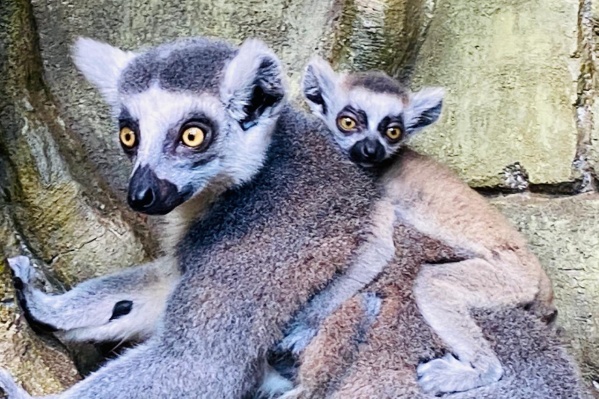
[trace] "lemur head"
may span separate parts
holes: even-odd
[[[122,148],[134,164],[128,191],[128,202],[134,210],[148,214],[165,214],[202,191],[211,184],[237,185],[250,179],[262,165],[272,132],[284,103],[285,87],[280,61],[264,43],[251,39],[243,43],[238,49],[224,42],[205,38],[186,39],[159,46],[140,53],[126,52],[107,44],[80,37],[75,44],[73,54],[76,66],[91,83],[96,86],[111,107],[118,122],[119,138]]]
[[[322,119],[333,133],[335,140],[352,161],[366,167],[374,166],[393,156],[410,135],[435,122],[439,117],[442,108],[443,90],[439,88],[425,88],[418,92],[412,93],[383,72],[374,71],[354,74],[336,74],[328,63],[320,58],[314,58],[306,69],[302,84],[303,93],[313,113]]]

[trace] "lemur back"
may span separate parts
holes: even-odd
[[[324,319],[315,336],[299,356],[295,379],[297,387],[281,398],[355,398],[423,399],[435,397],[424,392],[418,383],[417,368],[422,362],[444,356],[452,351],[423,318],[414,295],[413,286],[418,279],[423,263],[439,268],[461,259],[464,254],[398,220],[394,221],[394,241],[396,245],[396,256],[375,279]],[[590,397],[582,383],[577,367],[564,349],[554,330],[521,306],[498,306],[488,310],[474,310],[472,315],[504,367],[505,373],[500,381],[482,387],[450,395],[460,399],[481,399],[502,398],[519,399],[540,398],[544,399],[568,397],[581,399]]]

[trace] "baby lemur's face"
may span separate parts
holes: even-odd
[[[443,90],[439,88],[426,88],[414,94],[384,73],[376,71],[353,74],[337,74],[331,69],[330,65],[320,58],[316,58],[307,67],[303,81],[303,91],[312,111],[327,124],[340,148],[346,153],[353,162],[366,167],[372,167],[393,156],[411,134],[437,121],[441,111],[443,95]]]

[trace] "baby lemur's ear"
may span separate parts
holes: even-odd
[[[130,61],[135,57],[134,53],[121,50],[105,43],[93,40],[88,38],[80,37],[76,41],[72,48],[72,55],[75,65],[88,81],[96,87],[103,96],[108,104],[115,105],[118,99],[118,80],[122,72]]]
[[[286,91],[284,75],[280,60],[262,41],[255,39],[248,39],[240,47],[236,55],[226,67],[220,90],[222,99],[232,117],[239,122],[242,128],[246,130],[257,124],[261,117],[269,118],[277,115],[282,106]]]
[[[327,113],[329,106],[334,98],[336,88],[338,81],[338,75],[334,72],[329,63],[320,57],[314,56],[306,68],[302,82],[302,90],[305,97],[312,112],[319,116],[324,117]]]
[[[417,92],[410,94],[409,102],[404,112],[404,121],[408,134],[413,133],[427,126],[432,124],[438,120],[441,113],[444,94],[444,89],[436,87],[424,88]]]

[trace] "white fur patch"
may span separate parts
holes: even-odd
[[[258,396],[262,398],[267,398],[269,399],[277,397],[289,391],[293,388],[292,382],[282,376],[268,364],[265,365],[264,377],[258,390]]]
[[[137,54],[130,52],[126,52],[103,42],[96,41],[88,38],[79,37],[72,48],[72,56],[76,66],[90,83],[97,87],[107,102],[112,105],[116,105],[118,98],[118,89],[117,85],[120,74],[128,64]]]
[[[236,56],[230,62],[225,69],[224,76],[220,91],[222,99],[234,119],[239,121],[245,118],[244,107],[250,103],[255,85],[254,83],[262,62],[266,59],[270,59],[277,63],[279,68],[281,67],[277,57],[268,47],[265,43],[256,39],[247,39],[240,47]]]

